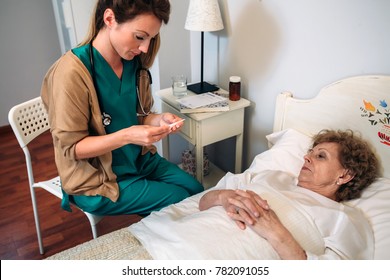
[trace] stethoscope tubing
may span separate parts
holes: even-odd
[[[139,81],[141,73],[142,70],[146,71],[151,86],[152,82],[152,77],[150,72],[148,68],[144,68],[142,66],[137,69],[136,74],[136,90],[138,102],[142,113],[137,113],[137,117],[145,117],[147,116],[152,112],[150,111],[146,113],[140,99],[139,86]],[[94,58],[92,47],[92,41],[89,46],[89,54],[90,58],[91,70],[92,78],[95,89],[97,92],[97,87],[95,71]],[[103,112],[102,113],[102,121],[104,126],[108,126],[111,123],[112,119],[110,115],[104,111],[101,104],[100,103],[100,107]]]

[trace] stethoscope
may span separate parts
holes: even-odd
[[[137,117],[144,117],[148,116],[151,112],[151,110],[148,111],[150,112],[145,112],[144,108],[140,99],[139,86],[139,82],[142,69],[146,72],[151,86],[152,82],[152,77],[150,72],[147,68],[139,67],[136,72],[136,90],[139,106],[141,110],[141,114],[137,112]],[[92,47],[92,41],[89,46],[89,52],[90,60],[92,75],[93,83],[96,90],[97,90],[96,78],[95,76],[94,57]],[[112,121],[112,117],[107,113],[105,112],[101,103],[99,102],[100,107],[102,111],[102,122],[104,126],[106,126],[110,125]],[[135,58],[139,59],[139,56]],[[140,65],[140,60],[139,63]]]

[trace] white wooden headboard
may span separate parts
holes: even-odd
[[[306,100],[293,98],[292,94],[288,92],[284,92],[277,97],[274,124],[274,131],[279,131],[288,128],[292,128],[309,135],[315,134],[322,129],[350,129],[361,132],[363,138],[370,142],[375,149],[378,156],[381,160],[384,177],[390,178],[390,76],[370,75],[372,76],[358,76],[344,79],[333,83],[323,88],[315,98]]]

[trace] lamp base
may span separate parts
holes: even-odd
[[[219,89],[219,87],[210,84],[206,82],[200,82],[200,83],[188,85],[187,88],[189,90],[197,94],[205,93],[207,92],[211,92],[215,91]]]

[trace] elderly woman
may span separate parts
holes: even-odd
[[[305,192],[306,200],[310,197],[314,199],[318,205],[306,206],[307,211],[318,225],[324,237],[326,249],[323,257],[314,256],[308,252],[306,252],[280,220],[267,201],[253,191],[233,190],[216,190],[206,193],[201,199],[199,205],[200,210],[205,210],[215,206],[222,206],[242,230],[248,227],[252,228],[256,233],[268,241],[282,259],[335,258],[349,258],[338,247],[338,243],[347,241],[348,236],[354,234],[348,231],[350,221],[343,206],[339,202],[360,197],[362,190],[372,183],[378,175],[378,161],[367,143],[358,137],[351,131],[338,131],[324,130],[314,137],[313,146],[304,157],[304,163],[298,177],[297,188],[292,190],[292,193],[299,193],[301,187],[310,192]],[[329,216],[325,210],[328,206],[333,209]],[[321,206],[324,210],[316,212]],[[296,196],[302,200],[302,196]],[[341,237],[346,238],[340,241]],[[334,215],[332,219],[330,215]]]

